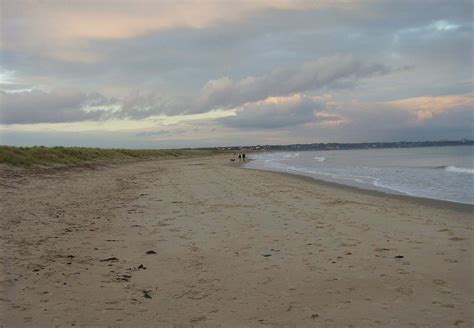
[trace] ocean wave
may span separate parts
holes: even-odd
[[[287,154],[284,154],[283,157],[286,158],[295,158],[299,157],[300,154],[298,153],[291,153]]]
[[[315,160],[319,162],[325,162],[326,158],[324,157],[314,157],[314,161]]]
[[[452,166],[448,166],[444,167],[444,169],[449,172],[462,173],[474,174],[474,169],[472,168],[467,168]]]

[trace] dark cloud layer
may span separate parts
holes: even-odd
[[[201,90],[199,111],[205,111],[218,107],[231,108],[250,102],[259,101],[271,96],[285,96],[296,93],[324,88],[336,87],[375,75],[381,75],[389,72],[389,68],[380,64],[369,64],[349,56],[343,56],[339,55],[305,63],[296,68],[282,68],[276,69],[265,75],[254,77],[249,77],[236,81],[226,77],[216,80],[209,81]]]
[[[88,94],[75,92],[53,92],[49,93],[37,90],[30,91],[9,93],[0,90],[0,104],[1,108],[0,117],[0,123],[7,124],[57,123],[70,122],[77,122],[91,120],[101,120],[107,118],[110,114],[108,111],[100,110],[104,106],[108,107],[116,103],[116,100],[107,98],[97,93]]]
[[[306,96],[297,95],[287,98],[275,98],[264,101],[254,103],[250,103],[237,110],[235,116],[231,116],[220,119],[220,122],[228,126],[236,128],[253,129],[257,128],[270,129],[294,126],[315,121],[317,118],[315,114],[325,108],[324,102]]]
[[[174,100],[157,92],[144,92],[134,91],[124,98],[121,105],[121,110],[115,116],[126,118],[141,119],[160,114],[171,115],[181,114],[184,110],[181,106],[177,104]]]
[[[121,100],[109,99],[98,93],[57,92],[48,93],[36,90],[27,92],[7,93],[2,91],[2,102],[3,114],[0,120],[3,124],[14,124],[76,122],[90,120],[102,120],[106,118],[123,118],[142,119],[156,115],[172,115],[195,113],[202,113],[221,108],[230,109],[249,103],[247,107],[237,112],[238,120],[230,120],[224,122],[241,122],[243,127],[250,125],[253,118],[257,119],[254,124],[258,125],[260,121],[267,122],[266,128],[273,126],[294,125],[296,121],[311,120],[312,118],[308,109],[316,104],[307,97],[299,104],[287,103],[276,105],[256,102],[272,97],[285,96],[310,90],[339,88],[356,83],[361,79],[389,73],[390,69],[380,64],[368,63],[350,56],[340,55],[304,63],[296,68],[282,68],[276,69],[267,74],[256,77],[248,77],[235,82],[227,77],[207,82],[201,90],[197,100],[181,104],[178,99],[165,96],[158,92],[145,92],[133,91]]]
[[[110,119],[133,119],[138,120],[161,114],[175,115],[184,112],[182,108],[172,102],[162,95],[154,92],[131,92],[128,96],[121,100],[106,97],[98,93],[86,93],[56,90],[52,92],[37,90],[14,92],[0,91],[0,124],[7,124],[64,123],[91,121],[104,121]]]

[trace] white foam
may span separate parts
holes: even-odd
[[[325,162],[326,158],[324,157],[314,157],[314,161],[315,160],[319,162]]]
[[[465,168],[452,166],[448,166],[444,169],[449,172],[461,173],[474,174],[474,169],[472,168]]]
[[[286,158],[298,158],[300,154],[298,153],[287,153],[289,154],[284,154],[283,157]]]

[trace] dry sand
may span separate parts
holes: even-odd
[[[472,207],[364,192],[273,173],[248,170],[230,166],[224,158],[205,158],[140,162],[88,169],[54,170],[36,174],[16,173],[3,170],[0,175],[1,205],[1,264],[0,327],[62,327],[71,325],[89,327],[457,327],[471,327],[473,323],[473,226]]]

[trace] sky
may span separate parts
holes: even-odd
[[[160,1],[144,0],[0,0],[0,144],[24,146],[76,146],[116,148],[170,148],[330,142],[410,141],[472,138],[474,105],[473,42],[473,4],[471,0],[316,0],[312,1],[266,0],[239,1],[215,0]]]

